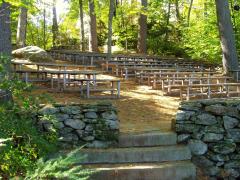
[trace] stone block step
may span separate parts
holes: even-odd
[[[194,165],[189,161],[180,161],[178,162],[156,163],[152,164],[146,163],[148,164],[123,164],[111,165],[107,164],[98,166],[100,167],[92,166],[94,167],[89,166],[88,168],[97,171],[91,175],[89,179],[96,180],[102,180],[100,179],[109,180],[180,180],[187,179],[191,180],[196,179],[196,169]]]
[[[84,156],[85,158],[78,164],[91,164],[114,163],[112,164],[119,163],[142,163],[163,162],[170,161],[187,160],[191,159],[191,153],[187,146],[161,146],[159,147],[147,147],[129,148],[125,148],[103,149],[83,149],[79,151],[79,154]]]
[[[144,147],[152,146],[171,145],[176,145],[177,137],[176,133],[172,132],[164,132],[152,131],[154,132],[150,132],[135,134],[120,134],[119,139],[119,147]]]

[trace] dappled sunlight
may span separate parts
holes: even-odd
[[[133,81],[121,81],[121,99],[109,99],[106,101],[110,101],[118,108],[118,114],[120,121],[120,132],[133,132],[152,131],[156,130],[161,131],[171,131],[171,122],[176,113],[178,106],[179,102],[179,98],[164,96],[161,90],[152,90],[151,87],[144,85],[137,85],[137,83]],[[34,93],[40,94],[46,93],[53,97],[53,99],[57,102],[66,104],[71,103],[90,103],[98,101],[93,99],[84,99],[80,98],[79,92],[64,93],[60,92],[52,92],[44,90],[35,90]],[[104,79],[117,78],[115,76],[101,74],[98,78]]]

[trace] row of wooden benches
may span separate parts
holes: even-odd
[[[240,92],[240,83],[232,83],[233,79],[232,77],[222,76],[218,73],[214,72],[193,72],[195,73],[187,72],[165,72],[163,73],[141,73],[137,76],[138,82],[142,83],[146,82],[154,88],[152,89],[161,89],[165,94],[170,95],[178,93],[178,94],[182,101],[183,99],[190,100],[191,97],[199,96],[208,98],[212,98],[214,96],[221,96],[230,97],[231,95],[238,96]]]
[[[14,72],[18,75],[19,79],[21,79],[27,83],[30,82],[50,82],[51,88],[52,89],[63,90],[65,91],[72,90],[72,87],[77,87],[77,90],[80,91],[80,94],[88,98],[96,98],[96,96],[92,96],[96,93],[103,93],[110,92],[110,96],[106,96],[109,98],[119,98],[120,96],[120,80],[118,79],[97,79],[96,75],[100,73],[101,72],[95,71],[67,71],[47,70],[17,70]],[[54,84],[55,85],[56,83],[57,87],[55,88]],[[107,97],[105,96],[100,96],[105,98]],[[83,78],[81,77],[84,76]]]

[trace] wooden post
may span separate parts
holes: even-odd
[[[90,96],[90,81],[87,81],[87,98],[91,97]]]
[[[117,97],[120,98],[120,81],[121,80],[117,81]]]

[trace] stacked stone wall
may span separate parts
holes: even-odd
[[[119,123],[116,108],[110,103],[100,103],[96,104],[83,104],[61,105],[62,104],[54,105],[46,105],[38,111],[37,120],[37,124],[39,129],[44,132],[51,132],[55,131],[58,137],[59,143],[63,146],[67,147],[85,145],[85,147],[104,148],[115,145],[118,139],[119,129]]]
[[[178,136],[178,143],[183,143],[188,145],[193,155],[192,161],[197,165],[201,171],[205,175],[214,179],[221,179],[225,178],[235,179],[240,178],[240,100],[223,100],[203,100],[184,102],[181,103],[176,118],[174,125]]]

